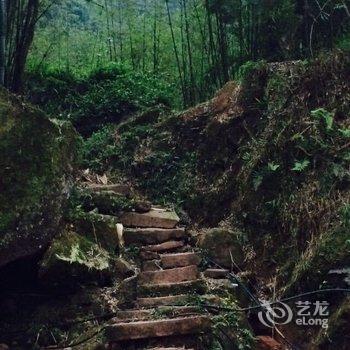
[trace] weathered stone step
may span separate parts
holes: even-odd
[[[198,269],[196,265],[192,265],[190,266],[182,267],[171,269],[166,270],[154,271],[142,272],[139,276],[139,284],[158,284],[175,283],[187,281],[191,281],[195,280],[199,277],[199,273]]]
[[[142,271],[148,272],[151,271],[157,271],[162,270],[161,261],[157,259],[153,260],[150,260],[142,261]]]
[[[179,223],[180,219],[174,211],[167,211],[159,209],[153,209],[146,213],[127,212],[121,215],[119,219],[122,224],[127,227],[153,228],[159,228],[170,229],[174,228]]]
[[[128,185],[120,184],[111,184],[107,185],[99,184],[88,184],[86,188],[92,191],[97,192],[108,192],[122,195],[127,196],[131,194],[131,190],[129,186]]]
[[[282,350],[286,349],[285,346],[281,346],[283,345],[271,337],[269,336],[258,336],[257,339],[257,341],[255,349],[258,350]]]
[[[182,253],[164,254],[160,255],[161,262],[161,266],[166,269],[169,268],[182,267],[192,265],[197,265],[200,263],[201,259],[196,253],[192,252],[185,252],[187,253]]]
[[[154,319],[156,315],[163,315],[171,318],[182,316],[180,317],[189,316],[195,314],[199,314],[204,312],[198,307],[194,306],[171,306],[165,305],[167,306],[157,306],[157,308],[141,309],[119,311],[116,313],[116,317],[111,320],[114,323],[121,322],[140,321],[145,320]]]
[[[189,302],[189,297],[190,296],[181,294],[181,295],[168,296],[162,297],[158,297],[138,298],[137,301],[137,305],[142,308],[147,307],[171,306],[177,305],[178,306],[184,305]]]
[[[142,251],[153,252],[160,253],[162,252],[173,251],[180,248],[184,247],[185,243],[182,241],[168,241],[160,244],[150,245],[142,247]]]
[[[149,251],[141,251],[140,254],[140,258],[145,261],[155,260],[159,260],[160,258],[159,254],[155,252]]]
[[[126,245],[135,244],[157,244],[172,240],[180,239],[185,237],[186,233],[184,228],[173,228],[169,229],[155,228],[128,228],[124,230],[124,240]]]
[[[196,293],[201,294],[205,293],[206,289],[206,285],[202,279],[198,279],[193,281],[188,281],[176,283],[159,284],[155,285],[150,284],[138,285],[138,294],[140,297],[153,296],[163,296],[183,294],[189,293],[193,294]]]
[[[173,319],[148,321],[142,321],[127,323],[119,323],[107,326],[105,332],[107,340],[111,342],[116,342],[126,340],[131,340],[151,338],[164,337],[176,335],[198,334],[209,330],[211,323],[208,317],[204,316],[193,316],[191,317],[177,318]]]
[[[215,279],[223,279],[228,276],[229,270],[223,269],[209,269],[205,270],[204,273],[203,273],[205,277]]]
[[[154,309],[134,309],[132,310],[122,310],[117,312],[115,317],[111,320],[111,322],[116,323],[124,321],[125,322],[135,321],[146,320],[150,318]]]
[[[179,348],[179,347],[174,348],[176,347],[167,348],[169,347],[166,348],[162,347],[159,347],[155,348],[149,348],[145,350],[193,350],[195,349],[191,349],[183,347]]]

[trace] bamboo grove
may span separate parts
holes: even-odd
[[[62,71],[73,71],[83,74],[92,69],[110,63],[128,65],[135,71],[162,74],[177,87],[183,106],[192,105],[207,98],[218,88],[237,74],[241,65],[249,60],[262,60],[273,61],[308,58],[322,51],[349,45],[349,38],[346,34],[349,28],[349,0],[149,0],[7,0],[8,45],[7,82],[15,90],[19,90],[27,53],[31,44],[27,67],[32,70],[55,69]]]

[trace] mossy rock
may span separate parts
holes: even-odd
[[[213,228],[207,230],[203,232],[199,239],[198,245],[203,251],[205,255],[216,263],[224,267],[230,268],[232,265],[232,258],[237,265],[241,264],[244,258],[242,248],[240,241],[240,233],[230,229],[222,228]]]
[[[1,155],[0,166],[0,266],[4,265],[19,258],[29,256],[48,245],[59,230],[64,205],[70,191],[71,180],[70,176],[75,162],[78,137],[73,128],[68,123],[59,123],[46,117],[44,113],[9,94],[4,90],[0,90],[0,151]]]
[[[97,241],[100,246],[112,254],[116,252],[120,247],[120,241],[119,241],[117,225],[118,221],[118,217],[107,215],[103,215],[94,211],[86,213],[84,211],[72,219],[73,224],[76,231],[83,236],[86,237],[92,241]]]
[[[39,275],[41,280],[46,284],[52,286],[73,286],[76,284],[85,283],[90,284],[95,282],[102,283],[106,282],[111,277],[114,264],[108,252],[95,243],[84,237],[74,232],[67,231],[59,237],[55,239],[45,254],[40,266]]]
[[[118,216],[121,212],[134,210],[138,212],[148,212],[151,208],[151,203],[146,200],[139,199],[134,197],[130,198],[122,194],[118,194],[112,191],[105,191],[97,192],[86,188],[79,188],[75,192],[76,201],[84,211],[88,212],[97,209],[100,214],[109,215],[113,215]]]

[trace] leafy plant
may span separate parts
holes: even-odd
[[[338,129],[342,136],[346,138],[350,138],[350,129],[348,128],[346,129]]]
[[[268,165],[268,171],[269,169],[272,173],[273,172],[277,171],[280,167],[280,165],[278,164],[272,163],[274,162],[269,162]]]
[[[253,186],[255,191],[257,191],[261,184],[262,184],[263,180],[263,176],[261,175],[257,175],[253,177]]]
[[[304,160],[295,162],[294,167],[291,169],[294,171],[301,172],[303,171],[309,166],[310,162],[309,160],[305,159]]]
[[[318,109],[311,111],[311,115],[315,118],[319,119],[320,120],[322,119],[325,123],[327,131],[328,130],[332,130],[333,128],[334,118],[334,114],[330,112],[329,112],[323,108],[318,108]]]

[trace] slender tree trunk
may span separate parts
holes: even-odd
[[[6,56],[6,13],[5,0],[0,0],[0,84],[4,86],[5,84],[5,76]]]
[[[143,11],[144,9],[143,16],[143,24],[142,43],[142,70],[144,73],[146,66],[146,54],[147,50],[146,43],[146,20],[147,4],[147,0],[144,0],[144,6]]]
[[[173,27],[171,15],[170,11],[169,4],[168,0],[166,0],[166,6],[168,19],[169,25],[171,32],[172,39],[177,66],[179,75],[179,79],[183,97],[184,103],[186,103],[186,96],[185,89],[183,81],[181,69],[179,56],[175,38],[175,35]]]
[[[105,0],[104,3],[106,19],[107,38],[107,42],[109,51],[109,60],[111,61],[113,60],[112,49],[112,38],[111,34],[110,25],[109,11],[108,4],[107,0]]]
[[[136,69],[135,58],[135,54],[133,40],[132,34],[133,32],[131,22],[130,16],[129,18],[128,25],[129,31],[129,35],[130,53],[130,57],[132,64],[132,66],[134,70]]]
[[[115,26],[116,28],[115,21],[115,6],[111,11],[110,19],[111,27],[111,33],[113,52],[113,61],[116,61],[117,59],[117,54],[116,41],[116,37]],[[112,6],[113,8],[113,4],[112,2]]]
[[[181,47],[181,53],[182,67],[183,79],[186,97],[186,106],[191,99],[191,96],[189,86],[189,80],[187,66],[186,51],[186,47],[184,35],[184,24],[183,16],[184,18],[183,11],[183,0],[179,0],[180,10],[180,27]]]
[[[35,26],[38,18],[39,0],[28,0],[25,6],[24,2],[19,2],[15,0],[11,0],[7,2],[8,14],[8,21],[16,21],[12,28],[16,33],[15,35],[9,33],[8,37],[12,37],[15,42],[10,44],[12,52],[9,50],[9,63],[6,83],[11,90],[18,93],[22,88],[24,70],[26,61],[32,41],[33,41]],[[13,17],[9,17],[9,13],[13,15]]]
[[[187,0],[183,0],[184,11],[185,23],[186,38],[187,44],[187,49],[189,66],[190,80],[190,93],[191,103],[195,103],[196,101],[196,93],[195,95],[196,85],[194,72],[193,65],[192,48],[191,46],[190,33],[188,17],[186,2]]]
[[[124,49],[123,44],[123,13],[122,11],[123,9],[121,0],[119,0],[118,3],[118,7],[119,31],[119,46],[120,62],[123,62],[124,58],[124,52],[123,54]]]
[[[154,9],[153,28],[153,69],[154,73],[157,72],[158,68],[158,54],[157,35],[158,19],[157,21],[158,13],[157,8],[157,4],[158,3],[154,2]]]
[[[205,0],[205,4],[207,21],[208,30],[209,44],[209,49],[211,60],[211,67],[210,67],[212,84],[216,85],[217,87],[217,83],[221,84],[220,80],[220,77],[218,73],[217,74],[218,70],[217,68],[218,64],[216,56],[216,49],[214,39],[214,34],[213,27],[210,10],[209,9],[209,0]]]

